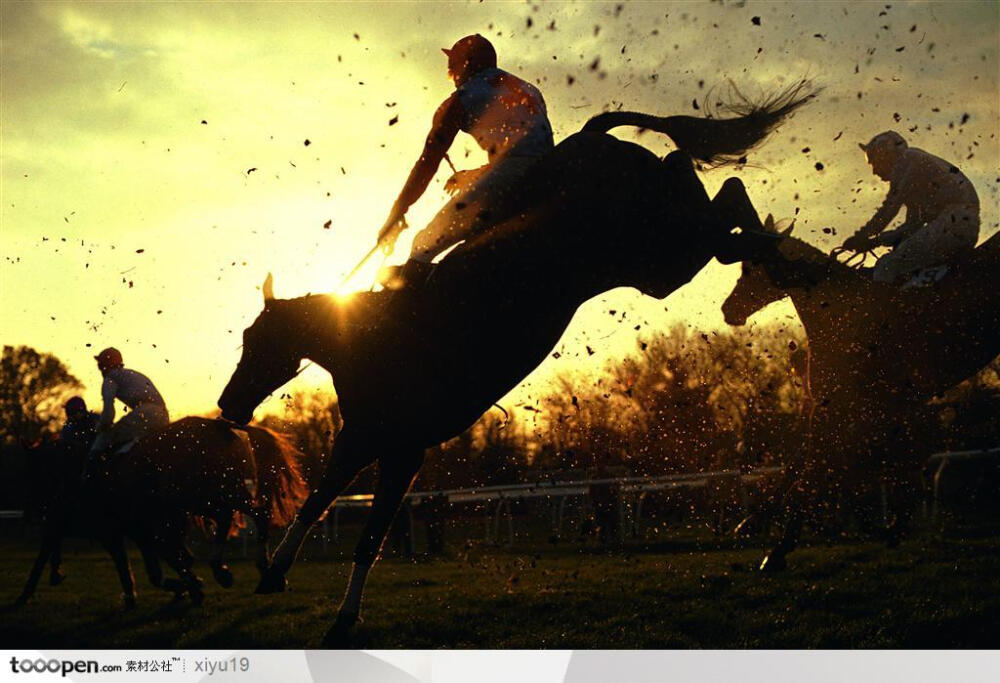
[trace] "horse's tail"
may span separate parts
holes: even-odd
[[[636,126],[665,134],[673,140],[679,149],[710,165],[716,166],[740,161],[742,156],[761,142],[782,123],[784,119],[817,95],[823,89],[815,87],[809,80],[803,80],[776,93],[764,96],[756,102],[745,96],[731,83],[728,101],[717,102],[712,110],[734,115],[730,118],[713,118],[710,112],[707,117],[675,116],[660,117],[634,112],[607,112],[594,116],[584,126],[582,131],[605,132],[622,125]]]
[[[307,494],[308,489],[301,475],[298,459],[303,455],[285,437],[266,428],[247,426],[245,429],[252,447],[257,466],[258,498],[269,502],[271,506],[271,522],[277,526],[284,526],[290,523]]]

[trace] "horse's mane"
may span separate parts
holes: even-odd
[[[789,235],[778,246],[779,256],[771,261],[769,270],[776,285],[784,287],[814,286],[818,283],[836,278],[841,281],[855,281],[866,277],[815,246],[799,238]]]
[[[272,512],[271,523],[276,526],[284,526],[290,523],[308,492],[307,487],[300,471],[299,459],[303,455],[286,437],[269,429],[255,426],[246,426],[246,431],[252,447],[257,466],[258,494],[270,502]]]

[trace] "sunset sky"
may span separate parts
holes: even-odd
[[[280,298],[333,289],[370,246],[421,147],[434,109],[451,92],[440,47],[476,31],[494,41],[501,66],[540,85],[558,139],[575,131],[592,115],[616,106],[657,114],[692,114],[711,88],[732,81],[747,93],[759,93],[808,76],[826,90],[794,117],[739,171],[760,211],[782,218],[798,214],[797,234],[828,250],[857,228],[877,209],[888,187],[872,175],[856,143],[887,129],[899,130],[912,144],[957,164],[976,185],[982,205],[981,241],[998,229],[1000,3],[993,2],[889,3],[670,2],[132,3],[2,2],[0,237],[0,341],[55,353],[85,383],[88,402],[98,405],[100,377],[91,356],[109,344],[123,350],[127,365],[147,373],[162,390],[173,415],[211,411],[239,356],[240,333],[261,309],[260,284],[270,270]],[[585,382],[604,364],[636,349],[637,340],[678,322],[709,330],[723,326],[719,307],[739,269],[712,264],[690,285],[661,303],[625,289],[607,294],[582,308],[560,345],[560,359],[550,359],[504,403],[509,409],[538,396],[553,373],[578,371]],[[446,199],[441,187],[450,172],[445,167],[408,219],[412,227],[422,225]],[[450,153],[458,168],[473,168],[486,159],[463,134]],[[298,387],[330,386],[327,374],[311,369],[296,382]],[[637,139],[660,155],[671,149],[668,139],[647,134]],[[702,175],[710,193],[734,170],[723,169]],[[397,249],[397,261],[407,254],[412,229]],[[764,315],[788,315],[791,309],[781,304]],[[606,312],[627,311],[623,325]]]

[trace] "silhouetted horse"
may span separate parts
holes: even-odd
[[[872,282],[870,272],[855,270],[802,241],[787,235],[776,252],[756,263],[744,262],[740,279],[722,307],[727,323],[741,326],[752,313],[777,300],[789,296],[808,335],[810,354],[809,378],[815,411],[810,445],[792,462],[791,479],[797,480],[787,497],[789,519],[782,539],[765,560],[763,567],[783,568],[785,555],[794,549],[805,509],[823,498],[835,499],[838,487],[844,495],[885,481],[890,488],[906,490],[910,473],[920,465],[915,438],[921,407],[930,399],[979,371],[1000,353],[1000,288],[995,284],[1000,268],[1000,234],[995,234],[966,259],[952,265],[952,272],[932,287],[908,289]]]
[[[745,250],[772,246],[773,237],[731,236],[735,224],[727,211],[732,197],[746,197],[740,181],[730,178],[714,201],[708,197],[686,152],[674,152],[662,160],[641,146],[617,140],[601,131],[620,124],[640,125],[669,134],[681,148],[708,160],[741,153],[761,140],[780,120],[811,97],[812,91],[799,85],[737,119],[713,120],[614,113],[600,115],[559,145],[530,171],[518,203],[495,210],[490,231],[455,248],[420,288],[357,294],[343,299],[321,294],[286,300],[274,299],[270,277],[264,287],[264,310],[244,333],[242,358],[218,402],[224,418],[245,424],[266,396],[294,376],[302,358],[309,358],[333,374],[344,423],[323,481],[311,494],[278,549],[258,592],[283,590],[287,573],[309,528],[364,467],[378,460],[378,481],[371,513],[356,549],[348,591],[325,643],[339,642],[359,615],[363,585],[402,499],[422,463],[424,449],[460,434],[546,358],[582,302],[616,287],[632,287],[661,299],[686,283],[716,255],[729,261],[741,258]]]
[[[50,563],[50,585],[59,585],[65,578],[61,571],[61,546],[64,538],[80,538],[96,540],[108,551],[114,562],[123,590],[123,597],[127,607],[134,607],[136,599],[134,581],[124,544],[124,527],[121,521],[96,502],[95,489],[81,484],[81,473],[88,446],[84,444],[71,444],[56,440],[25,449],[28,457],[36,463],[34,489],[42,494],[42,535],[40,548],[25,585],[15,604],[23,606],[34,594],[46,563]]]
[[[135,604],[135,588],[124,547],[125,534],[140,546],[151,583],[179,595],[187,592],[196,604],[202,600],[200,582],[191,570],[192,558],[182,538],[191,514],[215,521],[211,566],[216,580],[225,587],[232,586],[232,576],[221,554],[237,512],[254,518],[258,534],[257,563],[262,572],[268,564],[268,533],[271,526],[286,526],[307,492],[298,472],[298,452],[283,437],[259,427],[245,427],[246,441],[225,422],[190,416],[138,441],[129,451],[112,457],[81,486],[78,466],[74,475],[69,469],[46,512],[42,546],[19,601],[23,603],[33,594],[45,564],[67,535],[98,539],[112,554],[124,591],[127,606]],[[160,558],[179,573],[180,580],[163,577]]]

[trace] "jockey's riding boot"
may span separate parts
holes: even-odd
[[[418,288],[424,284],[434,270],[434,264],[411,259],[400,266],[391,266],[383,269],[379,274],[379,281],[385,288],[394,290]]]

